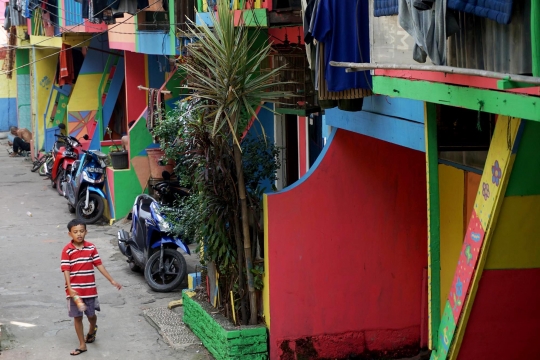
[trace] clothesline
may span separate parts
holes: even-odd
[[[159,89],[154,89],[142,86],[143,85],[139,85],[137,88],[140,90],[150,91],[151,90],[157,90]],[[161,90],[160,93],[165,94],[170,94],[171,92],[172,91],[165,90]]]

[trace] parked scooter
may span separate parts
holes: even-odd
[[[56,134],[57,140],[54,144],[53,149],[53,156],[54,160],[52,168],[48,175],[52,182],[52,187],[57,189],[58,195],[64,195],[60,184],[65,181],[65,175],[70,172],[73,164],[79,157],[82,149],[82,144],[75,137]],[[59,124],[60,129],[65,130],[65,125]],[[84,135],[83,139],[88,140],[88,135]]]
[[[129,266],[132,271],[139,272],[143,269],[145,278],[151,289],[158,292],[170,292],[179,286],[185,278],[187,273],[187,266],[184,257],[177,249],[180,248],[189,255],[189,249],[180,238],[169,235],[171,225],[161,212],[161,205],[149,195],[143,194],[138,196],[135,200],[132,212],[132,218],[131,235],[123,229],[118,232],[118,245],[120,250],[128,259]]]
[[[80,160],[75,161],[65,179],[61,184],[63,195],[68,199],[68,208],[71,213],[76,213],[77,218],[83,220],[88,224],[92,224],[98,221],[102,216],[104,211],[105,205],[104,201],[106,197],[103,191],[106,176],[105,175],[106,167],[105,160],[108,156],[100,151],[92,150],[82,150],[83,154]]]
[[[172,206],[176,200],[180,197],[189,196],[189,190],[185,188],[181,187],[178,180],[172,180],[171,175],[168,171],[163,171],[162,176],[164,180],[152,186],[158,201],[163,205]]]

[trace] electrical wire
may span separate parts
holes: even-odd
[[[4,71],[0,72],[0,76],[6,74],[27,66],[32,65],[38,62],[50,57],[55,56],[63,52],[67,51],[67,49],[63,50],[59,50],[59,51],[28,63],[12,69],[8,71]],[[156,0],[155,2],[142,9],[137,11],[136,13],[132,15],[122,22],[118,23],[111,28],[112,29],[121,25],[131,19],[137,15],[145,9],[163,0]],[[79,43],[72,46],[73,47],[77,47],[87,42],[108,32],[111,29],[108,29],[95,35]]]

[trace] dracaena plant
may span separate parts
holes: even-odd
[[[277,102],[280,97],[293,95],[272,89],[284,82],[276,82],[283,67],[267,70],[261,70],[270,57],[271,43],[260,44],[259,38],[262,34],[260,28],[247,27],[241,22],[235,26],[234,14],[229,7],[229,1],[217,0],[217,13],[210,11],[212,26],[205,25],[197,26],[191,21],[187,28],[194,42],[188,47],[189,59],[178,66],[187,74],[187,87],[193,92],[193,96],[202,100],[196,105],[208,121],[209,125],[208,131],[212,142],[230,146],[235,170],[234,179],[236,187],[237,207],[230,211],[236,215],[227,221],[235,230],[236,246],[239,251],[237,258],[240,277],[246,274],[249,296],[250,324],[257,324],[257,306],[253,272],[253,265],[246,183],[244,175],[241,139],[250,117],[257,117],[257,107],[267,102]]]

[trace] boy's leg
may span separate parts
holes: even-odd
[[[95,313],[93,316],[87,316],[88,319],[90,324],[89,333],[87,334],[94,334],[96,330],[97,316]]]
[[[83,322],[83,317],[81,316],[79,317],[74,317],[74,320],[75,330],[80,343],[78,349],[82,350],[86,350],[86,346],[84,337]]]

